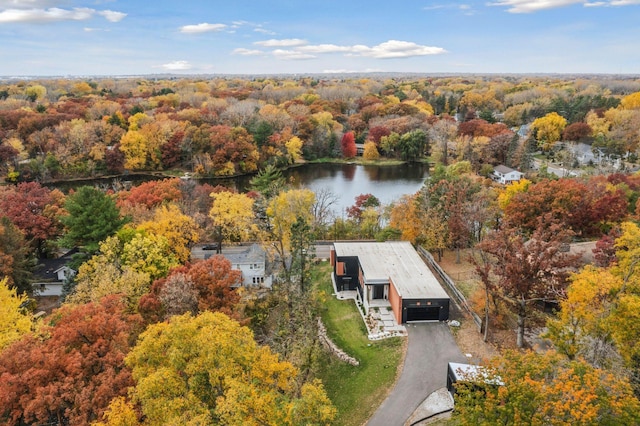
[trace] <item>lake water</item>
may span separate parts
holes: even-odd
[[[393,166],[368,166],[352,164],[311,164],[298,168],[288,170],[285,176],[293,178],[294,185],[308,188],[316,192],[320,189],[327,188],[340,198],[333,211],[339,216],[348,207],[354,204],[356,196],[369,193],[374,195],[384,204],[388,204],[398,199],[405,194],[413,194],[421,188],[428,174],[428,165],[420,163],[412,163]]]
[[[410,163],[391,166],[368,166],[353,164],[308,164],[283,171],[283,176],[297,188],[305,187],[315,192],[326,187],[340,199],[333,207],[334,213],[339,216],[343,213],[346,208],[354,204],[356,195],[371,193],[375,196],[384,204],[388,204],[406,194],[413,194],[420,189],[428,175],[428,165],[421,163]],[[241,176],[234,178],[208,179],[197,180],[214,185],[221,185],[241,191],[249,190],[249,182],[252,176]],[[51,183],[46,186],[56,187],[66,192],[70,189],[85,185],[100,185],[108,188],[114,181],[113,177],[83,181]],[[134,185],[150,180],[161,179],[162,177],[147,175],[133,174],[120,176],[117,180],[121,182],[129,182]]]

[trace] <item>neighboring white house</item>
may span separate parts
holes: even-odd
[[[266,252],[259,244],[254,244],[246,250],[238,253],[223,253],[224,257],[229,260],[233,268],[242,272],[243,287],[262,287],[271,288],[273,280],[267,260]]]
[[[32,285],[33,291],[36,296],[61,296],[64,283],[75,275],[76,271],[71,268],[67,265],[72,260],[72,255],[79,251],[74,249],[55,259],[42,259],[34,272],[33,282]]]
[[[499,165],[494,168],[492,179],[502,184],[506,184],[519,181],[524,177],[524,174],[516,170],[510,168],[503,165]]]

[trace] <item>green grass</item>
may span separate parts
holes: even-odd
[[[356,157],[348,159],[340,158],[325,157],[308,161],[308,163],[313,164],[319,163],[322,164],[349,164],[351,163],[363,165],[390,166],[395,166],[405,164],[406,162],[402,160],[396,159],[390,159],[382,158],[378,160],[366,160],[361,157]]]
[[[331,339],[342,349],[360,362],[360,366],[352,366],[327,355],[322,359],[320,375],[328,395],[338,410],[338,416],[334,423],[338,425],[362,425],[376,410],[393,386],[402,357],[403,347],[406,343],[405,339],[397,337],[374,342],[368,340],[365,325],[353,301],[340,301],[331,295],[333,291],[330,276],[331,266],[325,263],[315,269],[313,276],[318,285],[320,295],[323,301],[322,318]]]

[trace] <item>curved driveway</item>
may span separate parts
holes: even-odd
[[[401,375],[395,387],[368,422],[366,426],[402,426],[418,407],[432,392],[446,386],[447,362],[466,362],[465,358],[461,353],[446,323],[435,322],[406,324],[408,335],[408,346],[403,368]]]

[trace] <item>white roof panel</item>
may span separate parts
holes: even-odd
[[[364,274],[365,284],[377,284],[386,283],[391,280],[402,299],[449,299],[449,297],[431,271],[408,241],[390,241],[388,242],[350,242],[346,243],[338,242],[334,243],[337,256],[354,256],[358,258]]]

